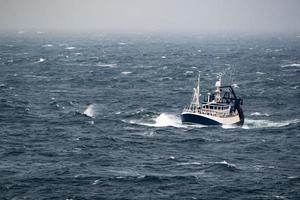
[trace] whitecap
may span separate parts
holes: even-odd
[[[158,116],[158,117],[151,119],[152,123],[148,123],[140,120],[130,120],[129,123],[136,124],[153,127],[166,127],[170,126],[175,127],[183,127],[183,126],[179,117],[173,114],[163,113]]]
[[[96,66],[99,67],[106,67],[113,68],[117,67],[117,64],[107,64],[97,63]]]
[[[261,72],[257,71],[259,72],[256,72],[256,74],[262,75],[266,73]]]
[[[190,75],[194,73],[193,71],[187,71],[183,74],[186,75]]]
[[[266,117],[271,116],[267,113],[254,112],[249,115],[254,116],[268,116]]]
[[[262,128],[280,127],[286,126],[292,124],[299,123],[300,121],[299,119],[289,120],[288,120],[277,122],[272,121],[268,120],[257,120],[246,118],[245,121],[244,125],[241,127],[245,129]]]
[[[122,42],[117,43],[120,45],[126,45],[128,43]]]
[[[92,118],[95,118],[97,113],[96,112],[96,108],[95,104],[90,104],[90,106],[89,104],[83,113],[85,115]]]
[[[98,184],[100,180],[96,180],[91,184],[95,185]]]
[[[72,50],[77,48],[75,47],[72,46],[64,48],[67,50]]]
[[[53,45],[51,44],[46,44],[41,46],[45,47],[53,47]]]
[[[202,165],[202,163],[198,162],[185,162],[181,163],[176,164],[180,166],[189,165]]]
[[[300,67],[300,64],[298,63],[294,63],[292,64],[282,65],[281,67],[285,68],[290,67]]]
[[[231,85],[235,88],[239,88],[239,86],[235,83]]]
[[[152,131],[146,131],[141,134],[145,136],[150,136],[150,137],[154,135],[155,133],[155,132],[151,130]]]
[[[228,162],[224,160],[225,161],[218,162],[214,162],[214,164],[220,164],[225,165],[229,167],[233,167],[236,168],[236,165],[231,163],[228,163]]]
[[[167,127],[186,128],[201,128],[206,127],[208,126],[198,124],[192,125],[188,125],[182,124],[180,117],[174,114],[166,113],[162,113],[162,114],[147,121],[145,120],[129,120],[129,122],[125,120],[122,120],[123,122],[128,123],[135,124],[152,127]]]
[[[94,121],[92,120],[87,122],[90,123],[88,124],[94,125]]]
[[[165,56],[161,56],[162,59],[165,59],[167,57]]]
[[[162,77],[158,79],[161,81],[169,80],[173,80],[173,78],[171,77]]]
[[[286,199],[286,197],[278,195],[276,195],[273,197],[280,199]]]
[[[45,59],[44,58],[40,58],[38,62],[37,60],[37,63],[41,63],[45,61]]]
[[[192,129],[197,128],[202,128],[207,127],[206,125],[196,124],[182,124],[180,117],[174,114],[164,113],[160,114],[160,115],[149,120],[135,120],[137,119],[129,120],[121,120],[122,122],[127,123],[140,125],[152,127],[171,127]]]
[[[221,127],[224,129],[229,129],[236,128],[239,126],[232,124],[223,124]]]
[[[129,71],[124,71],[120,73],[123,73],[121,74],[127,75],[133,73]]]
[[[201,53],[203,51],[200,49],[196,51],[200,52],[198,53]]]

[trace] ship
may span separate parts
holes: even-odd
[[[212,93],[208,93],[207,96],[200,100],[201,96],[200,91],[200,74],[199,72],[197,84],[194,90],[192,101],[188,107],[184,108],[181,114],[181,120],[183,124],[190,124],[213,125],[237,125],[242,126],[244,122],[244,115],[242,107],[243,99],[237,96],[232,86],[230,85],[222,86],[222,74],[217,75],[217,80],[215,84],[216,90]]]

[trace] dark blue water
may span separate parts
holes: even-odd
[[[300,37],[296,35],[234,36],[143,35],[107,35],[103,34],[71,35],[25,34],[1,34],[0,39],[0,199],[182,199],[300,199],[300,92]],[[201,73],[201,89],[204,94],[213,89],[217,73],[222,72],[224,84],[235,84],[235,90],[244,99],[245,123],[243,127],[215,127],[187,126],[181,125],[179,116],[183,108],[189,104],[199,69]]]

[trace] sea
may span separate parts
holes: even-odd
[[[2,32],[0,36],[0,200],[37,200],[41,199],[74,200],[109,199],[244,199],[277,200],[300,199],[300,35],[294,34],[209,34],[136,33],[132,34],[82,33]],[[199,71],[201,75],[201,98],[214,91],[218,74],[222,74],[222,84],[233,86],[236,93],[242,98],[245,121],[244,126],[217,126],[183,125],[179,117],[183,108],[189,106]]]

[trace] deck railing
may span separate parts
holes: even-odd
[[[226,109],[220,110],[222,109],[217,109],[216,110],[217,106],[213,106],[213,109],[209,108],[204,108],[203,106],[198,108],[194,107],[190,107],[184,108],[183,112],[188,112],[202,114],[213,116],[222,117],[228,117],[238,115],[238,113],[237,111],[233,112],[230,112],[230,108],[229,107]]]

